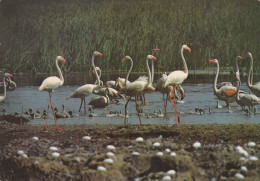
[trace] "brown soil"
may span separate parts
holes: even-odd
[[[135,125],[118,125],[61,125],[63,131],[57,131],[54,126],[49,126],[50,130],[46,132],[43,125],[21,125],[6,123],[1,123],[0,128],[0,180],[101,180],[135,180],[137,177],[140,180],[160,180],[165,176],[167,171],[172,169],[176,171],[175,175],[171,176],[172,180],[237,180],[235,173],[241,173],[246,178],[243,180],[260,180],[260,160],[250,160],[250,155],[260,158],[260,124],[234,124],[220,125],[216,124],[204,125],[180,125],[176,126],[158,125],[147,125],[143,126]],[[107,145],[114,145],[116,148],[113,159],[113,164],[104,163],[103,160],[106,159]],[[55,158],[51,156],[50,146],[56,146],[61,157]],[[238,145],[242,146],[247,152],[249,156],[243,155],[235,151]],[[198,140],[201,144],[201,148],[194,149],[192,144]],[[27,159],[17,153],[18,150],[23,150],[28,157]],[[246,144],[250,141],[254,141],[257,145],[251,148]],[[107,171],[96,171],[99,165],[106,167]],[[164,150],[168,148],[176,153],[175,157]],[[143,137],[144,141],[139,143],[134,140],[138,137]],[[87,141],[81,138],[87,135],[91,136],[91,140]],[[162,145],[158,147],[152,146],[154,142],[158,142]],[[33,136],[37,136],[40,140],[36,141],[31,140]],[[156,156],[157,151],[163,152],[163,156]],[[132,155],[133,151],[139,152],[140,156]],[[241,170],[241,166],[247,166],[247,171]]]

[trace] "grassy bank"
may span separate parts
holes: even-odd
[[[123,70],[127,69],[127,64],[121,65],[120,61],[123,56],[129,55],[134,59],[134,71],[143,71],[145,67],[144,58],[154,47],[162,49],[156,56],[158,60],[155,66],[156,71],[171,70],[182,68],[180,57],[180,48],[183,43],[188,44],[192,50],[191,55],[185,55],[190,69],[207,69],[209,58],[219,58],[221,67],[232,66],[237,55],[243,55],[249,50],[257,60],[260,56],[260,52],[256,50],[259,46],[260,20],[259,2],[255,0],[219,0],[215,1],[207,0],[166,0],[162,1],[154,0],[134,0],[130,1],[112,0],[84,0],[44,0],[2,0],[0,4],[0,38],[1,42],[0,51],[0,67],[5,68],[13,72],[49,72],[56,71],[54,60],[57,55],[62,55],[66,58],[68,63],[63,68],[66,72],[75,71],[83,72],[90,69],[90,62],[92,51],[97,50],[104,54],[104,58],[96,61],[97,66],[101,67],[104,71]],[[259,67],[259,61],[255,61],[255,69]],[[248,61],[242,65],[249,66]]]

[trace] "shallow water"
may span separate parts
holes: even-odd
[[[260,110],[258,105],[257,108],[257,114],[248,116],[245,112],[241,111],[241,107],[236,103],[231,103],[232,108],[232,112],[228,112],[227,108],[223,106],[226,102],[220,101],[220,104],[224,107],[221,109],[216,109],[217,100],[213,92],[212,84],[183,84],[186,96],[183,102],[177,104],[177,108],[181,116],[181,123],[192,124],[201,124],[218,123],[222,124],[229,123],[260,123]],[[0,111],[4,108],[10,113],[14,113],[15,111],[24,112],[30,108],[31,108],[35,111],[37,110],[42,111],[47,108],[48,102],[48,92],[38,91],[38,86],[28,86],[26,87],[19,87],[14,91],[8,92],[7,99],[4,103],[0,103]],[[95,109],[96,117],[90,117],[81,113],[77,116],[72,118],[60,119],[58,120],[59,124],[124,124],[124,118],[119,116],[113,117],[107,117],[110,111],[121,111],[124,115],[124,110],[125,100],[120,99],[120,105],[112,104],[104,109]],[[159,118],[154,115],[154,111],[159,112],[160,108],[164,113],[164,109],[162,99],[162,94],[158,92],[153,92],[155,93],[146,94],[146,104],[143,108],[142,119],[142,124],[174,124],[175,122],[173,106],[168,102],[167,108],[168,112],[167,116],[163,118]],[[71,109],[74,113],[78,113],[80,103],[80,99],[73,99],[65,100],[66,97],[75,90],[79,86],[64,86],[57,89],[53,95],[53,105],[61,110],[62,108],[62,104],[64,104],[67,111]],[[139,124],[139,120],[135,108],[135,101],[130,101],[128,105],[128,112],[129,116],[128,120],[129,124]],[[36,119],[31,120],[30,124],[45,124],[45,119]],[[204,110],[206,114],[200,115],[195,112],[195,107],[198,107]],[[52,113],[50,112],[50,118],[48,124],[54,124]],[[249,91],[246,85],[242,84],[241,89],[249,93]],[[86,102],[88,103],[92,97],[97,96],[93,94],[86,98]],[[208,107],[212,108],[211,114],[209,114]],[[152,118],[146,118],[148,113]]]

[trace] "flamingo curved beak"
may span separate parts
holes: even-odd
[[[122,64],[124,61],[125,61],[125,57],[121,59]]]
[[[64,64],[66,63],[66,59],[62,57],[61,60],[62,62],[63,60]]]
[[[209,64],[210,64],[216,61],[216,59],[211,59],[213,60],[209,60]]]
[[[237,56],[237,58],[241,60],[244,59],[242,56]]]
[[[190,48],[186,48],[186,50],[190,53],[191,53],[191,49]]]
[[[153,56],[152,58],[155,62],[156,61],[156,57]]]
[[[101,53],[98,54],[100,55],[98,56],[103,57],[103,54]]]

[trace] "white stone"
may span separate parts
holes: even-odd
[[[166,174],[168,175],[172,175],[171,176],[176,174],[176,171],[174,170],[169,170],[169,172],[168,170]]]
[[[249,141],[248,144],[249,147],[253,147],[256,146],[256,143],[252,141]]]
[[[248,152],[246,150],[242,149],[238,151],[238,152],[246,157],[248,157]]]
[[[113,160],[110,158],[108,158],[103,161],[104,163],[113,164]]]
[[[109,150],[114,151],[116,149],[115,146],[111,145],[107,145],[106,149],[107,148]]]
[[[82,138],[83,140],[87,140],[87,141],[91,140],[91,137],[89,136],[83,136]]]
[[[253,161],[257,161],[259,159],[255,156],[251,156],[250,155],[249,160]]]
[[[17,153],[19,155],[23,155],[24,153],[24,151],[22,150],[18,150]]]
[[[158,142],[156,142],[152,145],[155,147],[160,147],[160,143]]]
[[[106,171],[106,168],[103,166],[98,166],[97,169],[99,171]]]
[[[48,148],[50,149],[49,150],[53,151],[57,151],[59,149],[56,147],[52,146]]]
[[[135,141],[138,142],[143,142],[145,140],[141,137],[138,137],[138,139],[137,137]]]
[[[240,157],[241,162],[242,161],[246,161],[246,158],[244,157]]]
[[[242,150],[244,149],[240,146],[237,146],[236,149],[237,151]]]
[[[163,152],[157,152],[156,155],[159,156],[163,156],[164,155]]]
[[[34,161],[35,166],[36,165],[39,164],[39,161]]]
[[[115,157],[114,153],[112,152],[107,152],[106,155],[108,157]]]
[[[171,181],[172,180],[170,176],[168,175],[167,175],[163,177],[162,180],[163,181]]]
[[[243,171],[247,171],[247,167],[245,166],[241,166],[241,170]]]
[[[164,150],[168,153],[170,153],[172,151],[168,148],[167,148]]]
[[[136,151],[132,152],[132,155],[139,156],[141,154],[138,152],[134,152]]]
[[[57,158],[61,155],[57,152],[54,152],[51,154],[54,158]]]
[[[33,137],[32,138],[33,141],[38,141],[39,139],[39,138],[35,136]]]
[[[245,178],[244,175],[241,174],[241,173],[237,173],[236,172],[235,177],[239,179],[244,179]]]
[[[24,158],[28,158],[27,154],[22,154],[21,156]]]
[[[196,148],[200,148],[201,147],[201,143],[197,141],[194,143],[193,142],[193,147]]]
[[[175,157],[176,155],[176,153],[175,152],[171,152],[170,155],[171,156]]]

